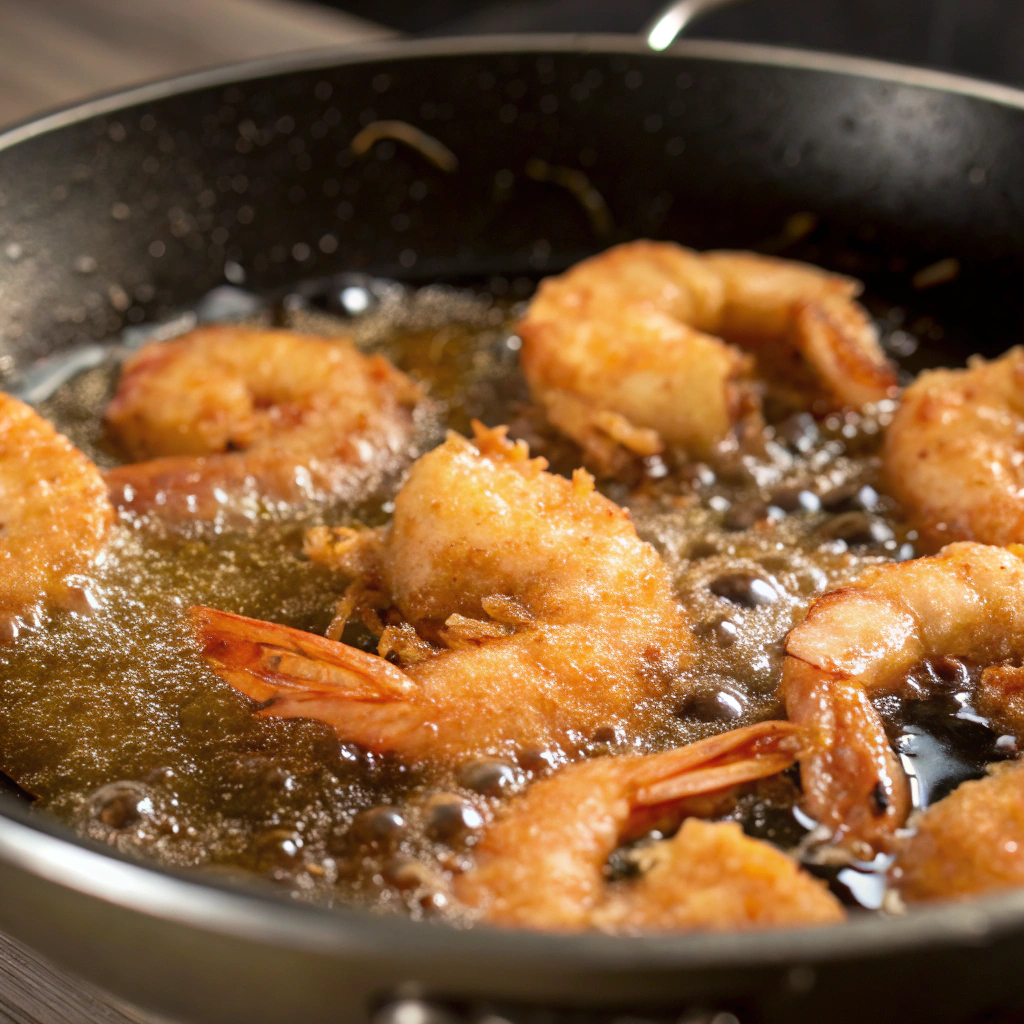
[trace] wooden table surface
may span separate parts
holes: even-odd
[[[63,972],[31,950],[6,936],[0,935],[0,1024],[101,1024],[171,1024],[120,1003],[112,997]]]
[[[371,23],[323,8],[281,0],[0,0],[0,126],[22,121],[44,111],[122,87],[229,62],[332,45],[347,45],[388,35],[387,31]],[[20,944],[0,934],[0,1024],[158,1024],[155,1018],[127,1006],[70,976]]]
[[[117,88],[232,61],[338,44],[344,45],[388,35],[388,31],[365,21],[325,8],[283,0],[0,0],[0,125],[22,120],[42,111]]]

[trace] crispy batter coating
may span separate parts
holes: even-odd
[[[116,503],[138,511],[156,509],[169,518],[212,518],[224,509],[251,509],[268,502],[293,505],[330,496],[354,501],[411,457],[415,431],[413,409],[424,398],[419,387],[381,356],[365,356],[346,339],[317,338],[285,331],[219,326],[201,328],[172,341],[148,345],[126,363],[117,393],[105,413],[108,428],[136,462],[106,473]]]
[[[622,884],[622,891],[595,917],[601,927],[615,931],[684,930],[736,930],[836,923],[845,919],[845,911],[823,882],[814,878],[786,854],[765,842],[745,836],[740,825],[733,822],[706,822],[689,817],[673,839],[655,848],[651,864],[634,885]]]
[[[570,480],[546,472],[544,459],[530,459],[525,443],[509,444],[503,430],[478,429],[475,444],[455,435],[416,462],[396,499],[393,524],[367,545],[348,531],[338,551],[322,533],[306,550],[335,565],[363,565],[376,548],[379,565],[375,574],[412,634],[396,647],[394,630],[381,637],[386,649],[410,654],[399,668],[384,659],[277,626],[196,608],[194,615],[209,664],[231,684],[258,700],[271,700],[261,714],[318,718],[331,724],[340,735],[375,750],[393,750],[410,759],[451,759],[481,752],[513,752],[524,747],[573,751],[597,729],[618,726],[631,735],[650,723],[691,658],[692,636],[665,566],[653,548],[639,540],[626,512],[594,490],[592,478],[581,470]],[[345,560],[350,542],[359,549]]]
[[[871,568],[850,585],[825,595],[812,604],[806,619],[787,637],[782,687],[789,719],[804,728],[815,742],[800,767],[808,812],[843,837],[884,849],[911,811],[907,777],[891,747],[870,695],[898,689],[910,669],[924,658],[947,656],[965,658],[984,665],[1020,660],[1024,655],[1024,560],[1013,550],[961,541],[944,548],[935,556]]]
[[[673,244],[641,241],[617,246],[543,282],[520,326],[523,368],[535,399],[544,406],[552,423],[581,443],[590,458],[601,470],[614,471],[624,453],[646,457],[671,444],[700,457],[710,457],[722,442],[761,424],[761,387],[755,377],[766,377],[804,406],[861,406],[894,393],[895,371],[882,352],[870,321],[855,300],[860,283],[804,264],[739,252],[698,253]]]
[[[476,849],[476,866],[456,880],[456,894],[493,924],[553,930],[577,930],[594,926],[617,933],[698,929],[736,929],[832,922],[844,919],[842,907],[822,883],[807,875],[790,857],[766,843],[746,837],[735,823],[707,823],[689,817],[674,838],[644,849],[641,878],[609,883],[603,870],[608,857],[638,823],[656,811],[663,815],[674,803],[682,814],[689,798],[778,772],[793,761],[799,749],[796,731],[785,722],[765,722],[660,754],[639,757],[617,757],[568,766],[553,777],[535,783],[494,823]]]
[[[918,529],[923,544],[933,549],[949,541],[970,540],[1003,545],[1024,541],[1024,347],[1016,347],[990,363],[976,356],[966,369],[925,371],[906,390],[885,438],[883,469],[887,488],[901,504],[908,519]]]
[[[962,783],[953,793],[932,806],[915,818],[916,831],[900,845],[889,879],[907,901],[960,898],[1024,885],[1024,763],[1001,765],[984,779]]]
[[[0,636],[8,640],[15,638],[21,625],[35,621],[46,604],[82,607],[83,581],[68,578],[84,572],[103,549],[105,536],[115,517],[101,474],[92,462],[27,405],[8,395],[0,393]]]

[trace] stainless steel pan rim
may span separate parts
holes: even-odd
[[[524,966],[534,962],[586,965],[614,971],[616,966],[633,969],[640,963],[655,969],[685,963],[689,968],[789,963],[810,964],[861,954],[883,956],[903,949],[987,944],[1024,923],[1024,890],[964,903],[945,904],[888,919],[865,915],[838,926],[794,929],[767,933],[699,934],[626,938],[594,934],[565,936],[482,927],[467,931],[435,923],[413,922],[400,917],[384,917],[353,909],[328,909],[312,905],[292,904],[262,889],[229,888],[202,878],[151,868],[74,840],[61,826],[48,822],[28,825],[26,812],[15,811],[12,815],[0,815],[0,860],[45,880],[138,913],[211,932],[298,949],[340,955],[351,949],[397,957],[444,953],[465,963],[480,959]]]
[[[467,965],[486,961],[524,968],[537,964],[617,970],[732,967],[822,963],[854,956],[881,957],[903,950],[987,945],[1006,933],[1024,931],[1024,889],[964,903],[938,905],[895,918],[864,916],[839,927],[795,929],[768,933],[702,934],[622,939],[596,934],[561,936],[480,927],[469,932],[440,925],[379,916],[353,909],[332,910],[287,902],[257,889],[229,888],[196,875],[188,876],[141,865],[74,839],[65,828],[16,807],[0,807],[0,861],[43,880],[143,915],[212,933],[266,942],[281,947],[342,956],[348,951],[403,957],[455,958]],[[0,149],[90,118],[166,97],[252,79],[340,65],[473,54],[585,52],[740,63],[867,78],[890,84],[945,92],[1024,110],[1024,91],[959,76],[870,60],[749,44],[686,40],[656,54],[635,36],[543,35],[386,42],[353,50],[333,48],[247,62],[186,75],[107,95],[42,117],[0,133]]]
[[[857,77],[966,96],[1024,110],[1024,90],[969,77],[878,60],[774,46],[713,40],[682,40],[661,51],[652,50],[644,40],[635,36],[580,34],[508,35],[362,43],[357,50],[349,47],[332,47],[245,61],[173,77],[114,92],[43,115],[0,132],[0,150],[36,136],[93,117],[170,96],[290,72],[393,59],[409,59],[476,54],[580,52],[637,55],[669,59],[673,57],[804,70]]]

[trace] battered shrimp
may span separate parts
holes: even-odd
[[[788,634],[782,684],[789,719],[805,729],[813,745],[800,764],[807,812],[834,830],[839,841],[861,842],[882,850],[890,845],[895,830],[905,823],[911,807],[908,779],[889,742],[880,716],[870,700],[873,695],[900,690],[910,669],[924,658],[944,656],[963,658],[985,665],[1021,660],[1024,655],[1024,548],[1004,549],[964,541],[944,547],[936,556],[871,568],[852,584],[823,596],[812,604],[805,621]],[[981,686],[992,699],[997,676]]]
[[[952,540],[976,540],[997,545],[1024,541],[1024,348],[1018,346],[991,363],[976,356],[967,369],[926,371],[907,389],[886,436],[882,463],[888,491],[899,501],[925,544],[933,548]]]
[[[554,424],[578,441],[601,470],[613,470],[624,454],[650,456],[669,444],[706,459],[729,437],[761,426],[761,390],[754,369],[816,409],[863,405],[889,396],[896,386],[895,370],[884,356],[868,318],[854,298],[862,288],[858,282],[804,264],[738,252],[697,253],[673,244],[641,241],[615,247],[543,282],[521,325],[523,368],[534,396]]]
[[[475,867],[455,879],[455,894],[492,923],[549,930],[578,930],[590,927],[621,933],[656,930],[731,929],[839,922],[845,917],[842,907],[822,883],[808,876],[790,857],[766,843],[745,837],[737,823],[708,823],[689,816],[673,839],[658,842],[643,851],[644,872],[639,879],[608,883],[603,869],[609,856],[621,843],[650,829],[658,816],[686,814],[687,799],[775,774],[793,763],[800,748],[796,729],[786,722],[764,722],[659,754],[600,759],[569,766],[551,778],[534,783],[488,831],[476,849]]]
[[[114,515],[99,470],[63,436],[25,404],[0,392],[0,641],[12,641],[24,625],[36,624],[46,604],[82,609],[88,600],[80,575],[101,552]]]
[[[898,844],[896,858],[890,873],[890,881],[907,901],[965,897],[1024,885],[1024,762],[999,765],[986,779],[962,783],[954,792],[914,818],[915,832]]]
[[[351,502],[397,470],[410,458],[415,436],[414,408],[423,397],[419,388],[381,356],[363,356],[348,340],[311,337],[285,331],[223,326],[200,328],[174,341],[147,345],[125,365],[118,392],[105,413],[108,427],[131,457],[142,461],[107,472],[112,495],[120,507],[141,511],[157,508],[170,518],[214,518],[223,508],[252,511],[267,502],[291,505],[330,496]]]
[[[653,548],[639,540],[626,512],[594,490],[591,476],[579,469],[571,481],[546,472],[544,459],[530,459],[526,444],[507,442],[504,428],[489,431],[477,424],[475,444],[455,434],[416,463],[396,499],[393,523],[381,534],[342,532],[337,546],[323,532],[312,537],[311,553],[326,560],[345,559],[357,548],[356,562],[373,570],[401,621],[385,630],[379,650],[397,652],[403,666],[308,633],[199,608],[192,611],[207,663],[232,685],[261,703],[260,715],[316,718],[333,726],[340,736],[376,751],[395,751],[407,759],[452,759],[475,753],[558,748],[572,753],[598,729],[617,726],[632,733],[669,713],[666,703],[691,655],[692,637],[665,567]]]

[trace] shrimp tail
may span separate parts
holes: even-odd
[[[634,779],[636,790],[632,803],[637,807],[655,805],[713,792],[774,775],[795,763],[805,746],[801,730],[790,722],[770,720],[711,737],[683,747],[667,751],[648,760]]]
[[[408,710],[419,692],[419,686],[398,668],[382,658],[308,632],[199,606],[191,609],[193,629],[202,646],[202,656],[211,669],[234,688],[259,703],[258,713],[263,716],[316,719],[332,726],[340,736],[374,749],[394,749],[396,727],[413,724]]]
[[[797,349],[814,369],[820,384],[828,395],[843,395],[843,403],[862,406],[894,394],[897,386],[896,369],[880,348],[876,331],[862,308],[844,295],[820,296],[817,301],[798,303],[794,320]]]
[[[801,777],[806,811],[841,838],[846,836],[879,850],[888,848],[895,830],[905,823],[912,807],[909,781],[888,740],[883,723],[865,688],[839,675],[822,672],[791,656],[784,667],[783,690],[790,718],[807,729],[814,755],[801,764]]]

